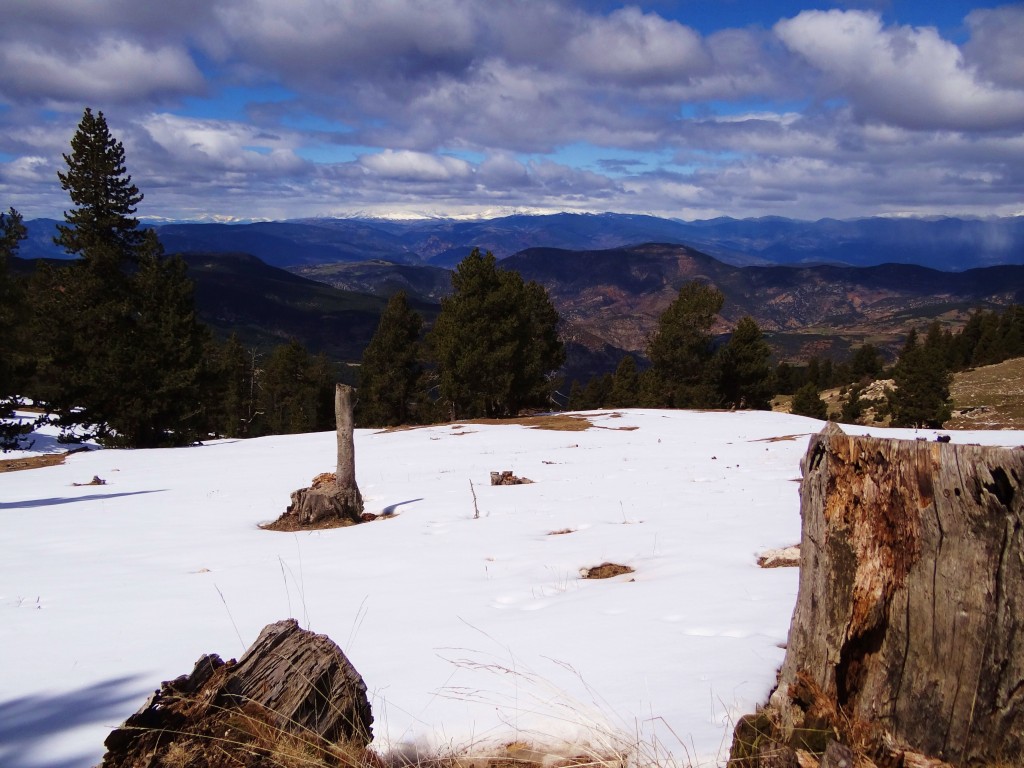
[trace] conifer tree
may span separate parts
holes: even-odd
[[[808,382],[798,389],[793,397],[791,410],[793,414],[806,416],[822,420],[827,419],[827,404],[821,399],[816,385],[812,382]]]
[[[188,443],[195,439],[202,414],[199,406],[202,352],[207,337],[193,310],[191,285],[182,261],[165,259],[154,231],[141,231],[133,215],[142,196],[125,170],[123,145],[111,135],[102,112],[95,115],[87,108],[71,143],[73,153],[64,156],[69,170],[58,177],[75,207],[67,213],[55,241],[79,259],[66,266],[41,270],[35,282],[36,327],[42,346],[35,386],[62,426],[90,423],[92,434],[111,444],[138,447]]]
[[[626,355],[620,361],[613,376],[610,397],[610,403],[613,407],[628,408],[636,407],[639,402],[640,377],[635,359],[632,355]]]
[[[738,323],[729,340],[718,352],[716,364],[718,372],[718,392],[722,405],[727,407],[769,410],[772,393],[772,372],[770,364],[771,350],[756,322],[749,316],[744,316]]]
[[[430,338],[438,368],[441,399],[448,405],[450,417],[485,416],[492,418],[515,415],[522,407],[546,404],[553,386],[551,375],[565,360],[564,348],[557,334],[558,315],[543,288],[536,283],[525,283],[517,272],[497,269],[496,258],[489,252],[485,255],[475,248],[458,266],[452,277],[453,295],[442,299],[441,310]]]
[[[724,302],[723,294],[712,286],[696,281],[689,281],[682,286],[678,296],[661,315],[657,328],[649,343],[648,352],[652,365],[646,405],[663,405],[675,408],[704,407],[714,404],[715,397],[710,362],[713,354],[711,328]],[[652,388],[660,395],[660,403],[649,402]]]
[[[940,428],[951,416],[950,384],[951,376],[947,367],[943,351],[936,341],[938,335],[933,329],[923,345],[919,342],[916,330],[912,329],[909,333],[894,370],[895,392],[891,395],[892,426]]]
[[[358,423],[367,426],[392,426],[408,423],[411,415],[410,406],[423,373],[421,362],[420,336],[423,324],[422,317],[410,307],[405,292],[401,290],[390,298],[374,335],[363,354],[359,375],[357,413]]]
[[[9,260],[15,257],[20,243],[27,235],[20,213],[11,207],[7,214],[0,213],[0,420],[9,419],[20,402],[21,388],[24,382],[19,370],[22,366],[22,330],[24,326],[25,305],[22,287],[10,274]],[[20,426],[8,421],[0,421],[0,449],[5,450],[17,447],[19,438],[23,431]]]

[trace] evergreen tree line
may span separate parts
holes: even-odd
[[[72,203],[55,241],[74,259],[62,265],[40,264],[30,279],[16,278],[9,268],[26,233],[21,215],[13,208],[0,216],[0,418],[9,418],[27,394],[44,413],[41,417],[80,437],[95,437],[107,445],[133,447],[184,445],[209,435],[239,436],[329,428],[333,423],[334,372],[324,357],[312,358],[296,341],[274,349],[265,360],[233,339],[219,344],[196,316],[186,265],[179,257],[166,258],[154,231],[141,229],[134,213],[143,196],[126,171],[123,145],[111,135],[103,114],[86,109],[64,160],[68,169],[57,176]],[[8,421],[0,426],[0,448],[14,448],[28,429]]]
[[[475,249],[457,267],[452,276],[452,294],[441,301],[441,309],[433,328],[425,333],[423,318],[410,307],[404,292],[396,293],[389,301],[376,332],[365,351],[360,368],[356,414],[359,426],[385,426],[479,417],[511,417],[528,408],[552,408],[552,394],[558,382],[554,376],[566,357],[558,333],[559,317],[544,288],[535,282],[525,282],[517,271],[499,269],[494,255]]]
[[[858,421],[867,407],[874,407],[879,418],[888,416],[893,426],[939,428],[951,415],[950,383],[954,372],[978,366],[998,363],[1011,358],[1024,356],[1024,307],[1013,304],[1001,312],[984,310],[974,312],[963,328],[955,332],[935,321],[929,325],[923,339],[915,328],[910,331],[895,363],[891,368],[885,368],[878,350],[867,344],[859,349],[851,362],[847,377],[840,377],[840,383],[848,384],[839,419],[847,424]],[[808,381],[795,391],[792,412],[824,419],[827,407],[818,394],[820,389],[838,385],[836,381],[825,382],[808,376]],[[864,387],[877,378],[891,378],[894,384],[883,402],[866,402],[862,397]]]
[[[573,410],[612,407],[689,408],[735,408],[768,409],[775,390],[775,378],[770,361],[771,351],[757,323],[749,315],[740,320],[724,344],[716,344],[712,326],[724,303],[724,295],[714,287],[698,281],[689,281],[682,286],[677,297],[662,314],[646,350],[651,365],[642,371],[633,355],[624,356],[613,374],[594,377],[584,386],[574,381],[570,389],[568,407]]]

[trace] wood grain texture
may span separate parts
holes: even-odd
[[[850,436],[832,424],[811,440],[803,461],[800,585],[779,686],[771,701],[787,740],[804,728],[836,727],[827,713],[835,713],[848,736],[878,750],[909,750],[954,763],[1008,762],[1016,765],[1024,751],[1024,506],[1024,450]]]

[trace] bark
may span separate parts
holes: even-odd
[[[802,531],[799,592],[778,689],[770,701],[785,744],[816,730],[840,732],[846,741],[891,758],[904,750],[959,764],[1016,762],[1024,752],[1024,494],[1024,450],[848,436],[833,424],[812,439],[803,461],[801,495]]]
[[[191,673],[165,683],[138,711],[105,739],[106,753],[100,768],[139,768],[163,765],[201,765],[213,768],[280,768],[282,756],[299,748],[312,764],[327,766],[356,766],[372,736],[372,716],[363,680],[341,650],[329,638],[300,629],[293,619],[268,625],[239,661],[222,661],[218,655],[203,655]]]
[[[266,527],[273,530],[294,530],[347,525],[363,522],[364,504],[355,477],[355,464],[353,426],[353,388],[343,384],[337,384],[335,401],[337,436],[337,467],[332,482],[322,482],[327,475],[318,475],[311,486],[294,491],[291,495],[291,503],[279,519]]]
[[[354,424],[353,412],[354,408],[353,398],[354,388],[340,383],[336,385],[335,403],[337,436],[337,458],[336,483],[338,488],[346,490],[355,489],[358,493],[358,488],[356,484],[353,430]]]

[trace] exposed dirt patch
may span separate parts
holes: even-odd
[[[63,464],[68,453],[50,454],[17,459],[0,460],[0,473],[24,470]]]
[[[625,574],[633,573],[634,569],[628,566],[609,562],[602,563],[604,564],[581,570],[581,577],[585,579],[606,579]]]
[[[997,364],[978,368],[954,374],[951,390],[955,410],[951,419],[943,426],[948,429],[1024,429],[1024,358],[1017,358]]]
[[[346,518],[337,518],[325,519],[313,524],[304,524],[299,522],[297,516],[285,515],[272,522],[259,524],[258,527],[263,530],[286,532],[291,532],[317,530],[326,530],[343,527],[347,527],[357,524],[350,519]]]
[[[811,433],[801,433],[799,434],[791,434],[751,440],[750,442],[763,442],[772,443],[786,441],[794,441],[801,438],[809,437]]]
[[[575,529],[569,528],[565,528],[560,530],[550,531],[547,535],[551,536],[564,535],[570,534],[575,532]]]

